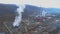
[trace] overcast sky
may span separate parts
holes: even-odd
[[[60,8],[60,0],[0,0],[0,3],[4,3],[13,4],[28,4],[37,6],[41,7],[39,6],[43,7],[47,7],[45,8],[51,7],[56,8]]]

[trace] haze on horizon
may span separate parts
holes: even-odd
[[[37,6],[41,7],[50,8],[60,8],[60,0],[0,0],[0,3],[11,4],[28,4]]]

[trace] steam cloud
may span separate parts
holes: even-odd
[[[20,13],[25,11],[23,11],[25,7],[25,5],[19,5],[19,8],[17,10],[18,16],[16,16],[14,21],[13,24],[14,28],[15,26],[19,26],[20,22],[21,24],[22,17],[22,13]]]

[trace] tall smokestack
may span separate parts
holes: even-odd
[[[23,11],[25,7],[25,5],[18,5],[19,7],[17,10],[18,16],[16,16],[14,22],[13,23],[13,27],[18,27],[21,22],[22,18],[22,13],[20,13],[25,11]]]

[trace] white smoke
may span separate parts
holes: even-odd
[[[42,12],[42,16],[44,16],[45,17],[47,12],[43,10]]]
[[[14,21],[13,24],[14,28],[15,26],[19,26],[20,22],[21,24],[22,17],[22,13],[20,13],[25,11],[23,11],[25,7],[25,5],[18,5],[19,7],[17,10],[18,16],[16,16]]]

